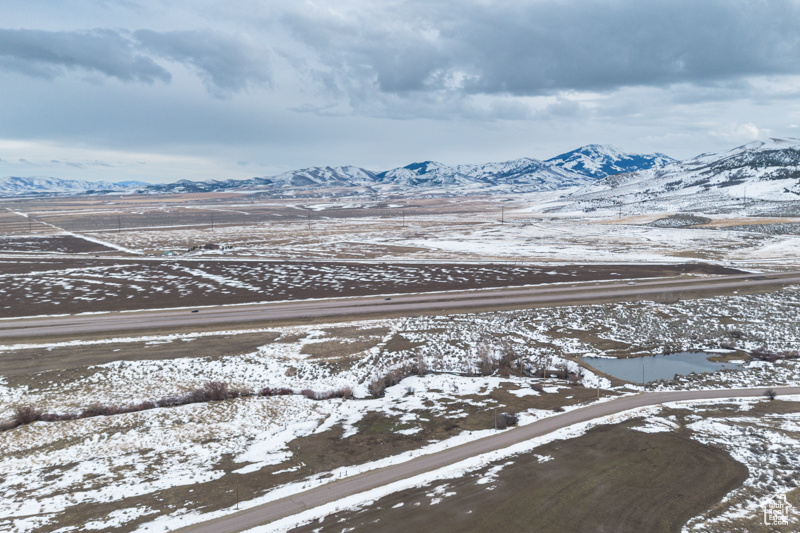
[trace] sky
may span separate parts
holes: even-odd
[[[239,0],[235,2],[208,0],[5,0],[0,7],[0,176],[46,176],[90,180],[163,182],[269,176],[304,167],[351,165],[381,171],[428,159],[451,165],[504,161],[524,157],[546,159],[589,143],[608,144],[631,153],[661,152],[679,159],[730,149],[758,139],[800,137],[800,0],[406,0]]]

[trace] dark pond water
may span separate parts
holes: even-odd
[[[719,370],[741,367],[736,363],[724,363],[709,361],[710,354],[702,352],[682,352],[668,355],[649,356],[621,359],[609,358],[583,357],[584,361],[593,368],[623,380],[635,383],[649,382],[661,379],[673,379],[676,375],[686,375],[692,373],[714,372]]]

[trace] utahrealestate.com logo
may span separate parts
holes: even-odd
[[[785,493],[780,495],[776,495],[761,504],[764,514],[764,525],[788,525],[790,510],[793,506],[786,499]]]

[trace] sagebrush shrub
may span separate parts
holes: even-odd
[[[29,405],[24,406],[16,406],[13,418],[13,421],[18,425],[28,424],[40,420],[43,414],[41,411]]]

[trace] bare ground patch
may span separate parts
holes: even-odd
[[[118,250],[101,244],[70,235],[51,235],[35,237],[11,236],[0,237],[0,252],[54,253],[69,254],[84,254],[110,252]]]
[[[376,346],[380,343],[380,338],[349,341],[337,340],[331,340],[320,342],[308,343],[303,346],[301,353],[309,355],[316,358],[325,359],[333,359],[346,358],[360,354]]]
[[[435,482],[427,486],[387,496],[362,509],[332,514],[324,519],[293,530],[297,532],[360,531],[403,532],[410,531],[451,532],[520,531],[630,532],[653,531],[678,532],[686,521],[714,504],[747,478],[747,469],[721,450],[700,444],[684,436],[671,433],[646,434],[630,430],[632,422],[595,428],[578,438],[550,443],[506,461],[490,463],[483,469],[457,480]]]
[[[507,287],[552,283],[674,276],[687,273],[718,274],[739,272],[725,267],[704,264],[658,265],[653,264],[568,266],[437,264],[302,263],[246,261],[162,261],[110,260],[93,258],[85,260],[53,259],[38,261],[0,262],[0,318],[55,314],[203,306],[340,297]]]
[[[22,376],[34,376],[37,381],[48,380],[47,373],[51,372],[65,380],[72,371],[76,377],[83,375],[87,366],[103,364],[115,361],[160,360],[168,360],[189,357],[217,356],[236,355],[257,349],[260,346],[277,340],[280,333],[270,332],[246,334],[224,334],[184,339],[176,339],[155,342],[149,341],[124,342],[74,346],[56,346],[15,350],[0,354],[2,361],[2,376],[16,380]]]

